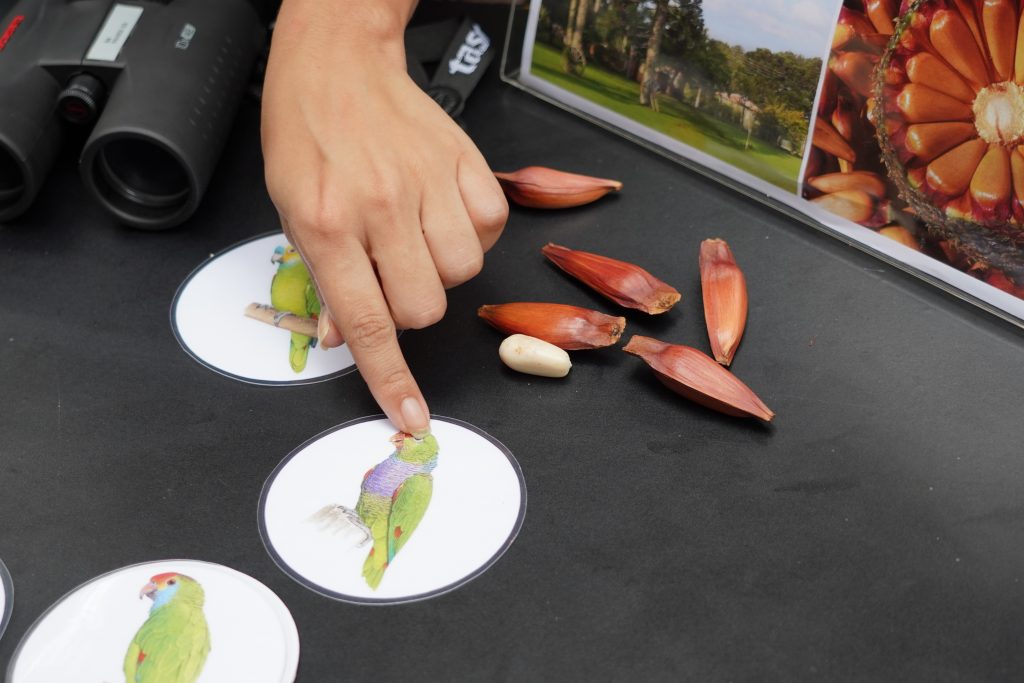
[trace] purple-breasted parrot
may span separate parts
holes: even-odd
[[[153,600],[149,615],[132,640],[124,661],[125,683],[194,683],[201,673],[211,647],[209,629],[203,612],[204,592],[199,583],[190,577],[172,572],[153,576],[140,592],[140,597],[145,596]]]
[[[399,432],[389,439],[396,449],[389,457],[369,470],[364,477],[354,510],[340,505],[328,505],[313,516],[328,528],[356,527],[364,534],[362,545],[372,540],[372,546],[364,563],[362,573],[368,585],[375,591],[379,585],[386,569],[417,528],[429,505],[433,487],[433,477],[431,473],[437,465],[438,445],[434,435],[428,435],[420,440],[407,433]]]
[[[321,307],[317,293],[308,269],[297,250],[290,245],[276,247],[270,261],[279,265],[271,284],[271,305],[279,311],[279,315],[293,314],[297,316],[318,319]],[[309,349],[316,346],[316,339],[293,331],[290,338],[289,361],[294,372],[299,373],[305,368]]]

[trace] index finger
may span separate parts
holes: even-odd
[[[360,243],[354,239],[351,243],[312,264],[321,293],[327,302],[333,324],[337,326],[373,396],[388,417],[398,428],[420,439],[430,432],[429,413],[424,399],[400,349],[395,324],[368,256]]]

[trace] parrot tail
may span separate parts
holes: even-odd
[[[374,590],[378,588],[388,564],[387,559],[387,546],[386,542],[375,542],[364,563],[362,574],[370,588]]]
[[[291,334],[289,358],[290,364],[294,372],[298,373],[304,370],[307,361],[308,351],[311,345],[312,340],[309,336],[293,332]]]
[[[372,538],[370,530],[363,522],[359,516],[354,510],[338,504],[329,504],[310,516],[308,520],[318,525],[322,531],[328,532],[334,535],[341,534],[352,541],[353,547],[364,547]]]

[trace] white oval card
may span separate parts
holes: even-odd
[[[415,601],[447,593],[480,575],[496,562],[516,538],[525,514],[527,489],[516,458],[498,441],[472,425],[449,418],[432,416],[432,435],[421,442],[397,433],[387,418],[374,416],[355,420],[318,434],[288,455],[269,477],[261,495],[259,517],[263,541],[274,560],[293,579],[324,596],[348,602],[385,604]]]
[[[184,350],[198,362],[220,374],[248,383],[264,385],[284,385],[305,384],[329,380],[355,370],[354,361],[346,345],[325,351],[316,347],[316,319],[319,309],[315,291],[304,264],[281,232],[246,240],[212,257],[193,271],[178,289],[171,307],[171,324],[175,335]]]
[[[47,683],[69,680],[111,683],[136,679],[215,683],[243,680],[249,683],[293,683],[299,660],[299,637],[289,610],[274,593],[255,579],[224,566],[193,560],[164,560],[125,567],[91,580],[63,597],[37,620],[19,645],[7,673],[7,683]]]
[[[13,606],[13,584],[9,573],[4,563],[0,560],[0,637],[2,637],[10,620]]]

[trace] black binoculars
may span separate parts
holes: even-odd
[[[20,215],[32,204],[59,150],[67,125],[92,126],[79,160],[81,176],[90,193],[121,222],[143,229],[164,229],[180,224],[195,211],[212,175],[256,59],[265,44],[265,30],[248,0],[21,0],[0,22],[0,224]]]

